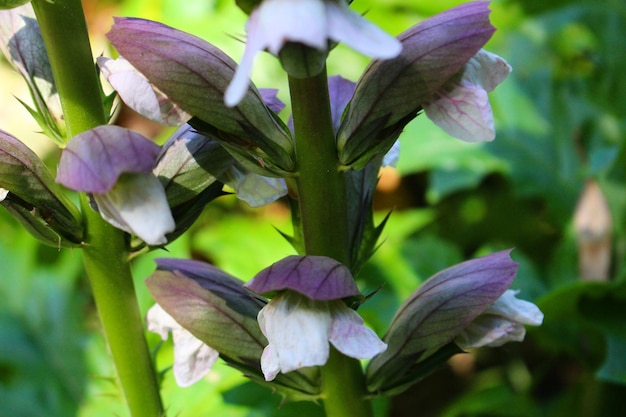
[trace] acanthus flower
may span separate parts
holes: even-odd
[[[148,331],[159,334],[163,341],[167,341],[169,333],[172,333],[174,349],[174,357],[173,374],[178,385],[182,387],[187,387],[192,385],[202,379],[211,369],[219,357],[219,352],[208,346],[185,329],[159,305],[156,304],[148,310],[146,318]]]
[[[298,42],[320,51],[328,50],[328,41],[342,42],[359,52],[371,57],[385,59],[397,56],[401,50],[401,45],[398,40],[387,34],[355,12],[351,10],[345,0],[265,0],[251,13],[246,27],[248,38],[244,54],[224,97],[225,104],[230,107],[235,106],[240,102],[248,89],[249,77],[255,56],[265,49],[277,56],[287,42]]]
[[[100,126],[75,136],[68,144],[61,156],[56,181],[71,189],[91,194],[103,219],[118,228],[136,235],[149,245],[161,245],[167,243],[166,234],[175,230],[175,223],[162,185],[152,172],[160,147],[138,133],[116,126]]]
[[[280,372],[285,373],[302,368],[324,365],[329,357],[329,342],[340,352],[351,357],[361,359],[369,359],[384,351],[387,347],[372,330],[366,327],[358,313],[347,306],[341,298],[361,296],[347,267],[330,258],[318,256],[290,256],[262,271],[246,286],[257,293],[280,291],[258,314],[258,319],[261,330],[270,343],[265,347],[261,360],[261,368],[266,380],[271,382]]]

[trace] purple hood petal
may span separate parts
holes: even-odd
[[[73,190],[101,194],[108,192],[115,184],[122,173],[147,173],[151,172],[160,150],[160,147],[140,134],[117,126],[100,126],[75,136],[63,151],[60,159],[56,181]]]
[[[331,258],[322,256],[294,256],[284,258],[258,273],[246,286],[257,293],[262,294],[289,289],[304,295],[313,300],[326,301],[361,295],[348,268],[339,262]]]

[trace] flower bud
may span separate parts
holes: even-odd
[[[0,49],[8,61],[20,74],[26,82],[33,98],[35,107],[34,109],[22,102],[37,122],[44,133],[51,138],[59,143],[65,143],[65,127],[60,99],[56,87],[45,46],[38,23],[31,5],[29,4],[14,9],[0,12]],[[10,8],[27,2],[8,1]]]
[[[80,213],[71,201],[66,197],[61,189],[56,183],[45,165],[34,152],[13,136],[0,130],[0,197],[0,203],[34,236],[47,245],[59,247],[68,247],[77,246],[82,243],[83,231]]]

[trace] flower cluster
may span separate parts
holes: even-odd
[[[525,325],[540,326],[544,316],[533,303],[517,299],[509,288],[518,269],[507,250],[452,266],[428,279],[401,305],[383,338],[367,326],[357,310],[365,300],[353,275],[374,251],[383,225],[373,225],[372,200],[379,167],[397,163],[400,133],[421,111],[449,134],[469,142],[492,141],[496,135],[488,95],[512,70],[504,59],[482,49],[493,33],[486,1],[466,3],[424,21],[393,38],[349,8],[347,0],[263,0],[250,10],[245,50],[239,65],[216,47],[196,37],[158,23],[140,19],[117,19],[108,37],[121,55],[117,60],[99,57],[98,68],[127,106],[154,121],[179,128],[163,146],[123,127],[104,125],[75,136],[64,146],[55,181],[42,162],[18,141],[0,130],[0,167],[7,167],[0,176],[0,202],[47,244],[82,245],[83,230],[74,206],[60,196],[59,185],[88,194],[92,208],[112,225],[136,237],[151,248],[165,245],[187,230],[211,200],[223,194],[224,183],[252,207],[259,207],[292,193],[298,201],[300,170],[292,119],[286,122],[279,116],[284,107],[275,90],[259,89],[249,79],[256,55],[265,50],[278,57],[289,76],[296,79],[324,75],[326,57],[338,42],[374,59],[356,83],[337,76],[327,78],[332,120],[333,168],[344,174],[350,205],[347,217],[351,259],[344,264],[328,256],[292,255],[272,264],[246,283],[213,266],[195,261],[161,259],[147,284],[157,304],[147,312],[148,329],[165,339],[173,333],[175,378],[182,387],[199,381],[220,357],[254,379],[299,397],[320,398],[319,369],[327,363],[332,349],[352,358],[369,360],[365,371],[368,394],[395,393],[418,381],[433,366],[461,350],[524,340]],[[55,121],[57,101],[51,79],[35,81],[28,51],[13,37],[2,42],[10,59],[35,90],[46,84],[46,94],[34,97]],[[304,246],[297,236],[290,238],[298,250]],[[14,14],[10,16],[10,26],[20,28]],[[41,41],[30,33],[28,45]]]

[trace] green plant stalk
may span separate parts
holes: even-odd
[[[298,176],[296,180],[304,245],[308,255],[329,256],[349,266],[351,257],[349,241],[345,175],[338,170],[339,164],[336,143],[332,123],[326,71],[322,71],[320,75],[304,79],[289,77],[289,81],[296,146],[296,155],[298,167]]]
[[[123,232],[111,226],[89,207],[86,196],[82,195],[81,203],[86,234],[83,253],[84,263],[96,304],[128,406],[133,417],[154,417],[164,415],[157,378],[144,334],[144,328],[138,306]],[[43,0],[34,0],[32,4],[40,26],[64,112],[68,138],[97,126],[106,124],[107,120],[101,99],[100,89],[91,51],[81,0],[57,0],[50,2]]]
[[[345,175],[340,171],[335,138],[332,123],[326,70],[320,74],[311,78],[299,79],[289,76],[289,83],[292,107],[298,166],[298,176],[296,180],[298,200],[300,209],[301,227],[306,254],[311,255],[329,256],[349,266],[351,259],[348,224],[348,210]],[[332,347],[328,362],[321,369],[323,402],[327,417],[345,417],[349,416],[370,417],[374,415],[371,403],[366,397],[364,375],[359,361],[341,354]]]

